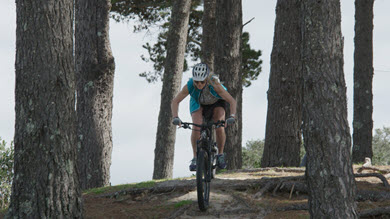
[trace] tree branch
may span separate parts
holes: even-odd
[[[256,18],[254,17],[248,21],[241,26],[243,27],[249,23]]]
[[[192,42],[200,46],[201,47],[202,46],[201,42],[198,41],[194,39],[189,37],[188,40],[188,42]]]

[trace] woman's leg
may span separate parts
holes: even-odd
[[[197,147],[196,143],[197,141],[200,137],[200,128],[194,126],[192,132],[191,137],[191,141],[193,152],[193,156],[195,159],[196,155],[196,151]],[[196,124],[202,124],[203,120],[203,118],[202,114],[203,110],[201,106],[200,109],[196,111],[191,114],[192,118],[192,122]]]
[[[216,130],[216,139],[218,150],[219,150],[219,154],[223,154],[224,147],[226,139],[226,136],[225,131],[223,126],[217,129]],[[225,120],[225,109],[222,107],[215,107],[213,111],[213,121],[216,122],[220,120]]]

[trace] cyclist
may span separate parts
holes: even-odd
[[[179,103],[190,94],[191,97],[190,102],[190,111],[192,118],[192,122],[196,124],[202,124],[204,116],[208,120],[212,119],[215,122],[219,120],[225,120],[225,115],[227,104],[230,104],[230,110],[231,114],[226,121],[227,124],[231,124],[235,122],[236,104],[236,100],[228,93],[226,88],[221,84],[217,75],[211,73],[207,65],[202,63],[199,63],[194,66],[192,73],[192,77],[172,101],[171,106],[173,117],[173,124],[180,126],[182,122],[178,116],[178,111]],[[225,156],[223,152],[226,138],[224,127],[216,128],[216,140],[219,153],[217,156],[217,164],[219,168],[224,169],[226,168]],[[197,150],[196,142],[200,137],[200,128],[194,127],[191,136],[191,141],[193,152],[193,158],[190,165],[190,171],[196,171],[196,148]]]

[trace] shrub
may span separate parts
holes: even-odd
[[[260,168],[261,166],[261,159],[263,154],[264,146],[264,140],[253,140],[247,142],[245,147],[243,147],[242,152],[243,169],[244,168]],[[305,149],[302,141],[301,152],[300,150],[300,155],[301,161],[306,153]]]
[[[373,156],[372,163],[375,165],[390,165],[390,127],[384,127],[381,129],[377,129],[375,130],[375,134],[373,137],[372,146],[373,152]]]
[[[253,140],[247,142],[245,147],[243,147],[242,152],[243,169],[244,168],[260,168],[262,155],[263,155],[264,145],[264,140]]]
[[[372,165],[390,165],[390,127],[384,127],[381,129],[376,129],[374,134],[372,144],[373,154]],[[243,149],[243,154],[242,152],[243,160],[243,168],[260,168],[261,158],[263,153],[264,145],[264,140],[256,140],[254,141],[248,141]],[[300,153],[301,161],[306,153],[302,140],[302,145]]]
[[[6,147],[6,142],[0,138],[0,168],[1,166],[0,173],[0,210],[8,207],[10,201],[11,189],[12,182],[13,176],[14,153],[14,147],[12,141],[10,147]]]

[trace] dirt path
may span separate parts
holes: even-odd
[[[244,218],[282,218],[295,219],[310,218],[307,205],[307,194],[301,191],[305,190],[304,180],[301,184],[299,180],[304,179],[304,169],[294,168],[274,168],[270,169],[244,170],[219,175],[212,181],[211,188],[209,209],[205,212],[200,211],[197,204],[196,183],[194,178],[190,179],[174,180],[160,182],[148,188],[127,189],[96,195],[85,195],[85,218],[180,218],[184,219],[191,218]],[[358,189],[383,192],[390,195],[390,189],[385,189],[380,179],[373,177],[357,178]],[[362,210],[390,205],[390,200],[381,200],[377,202],[370,200],[359,202],[358,207]],[[287,180],[278,180],[282,177]]]
[[[310,218],[308,211],[306,186],[304,180],[304,169],[294,168],[273,168],[269,169],[242,170],[220,174],[211,182],[210,205],[206,213],[199,210],[197,202],[196,183],[194,178],[154,182],[156,181],[137,184],[109,187],[95,190],[83,195],[84,201],[84,214],[85,218],[97,219],[102,218],[126,219],[133,218],[139,219],[158,218],[180,218],[184,219],[191,218],[243,218],[262,218],[271,219],[275,218],[296,219]],[[383,209],[390,204],[390,189],[385,187],[382,181],[376,177],[356,177],[357,185],[358,211],[362,212],[374,209]],[[373,193],[380,195],[373,199]],[[380,167],[385,170],[390,167]],[[369,194],[368,198],[363,195]]]
[[[296,203],[303,204],[307,201],[305,196],[299,195],[295,195],[290,199],[282,193],[278,195],[269,195],[265,194],[260,197],[255,196],[259,189],[256,186],[264,175],[275,176],[282,175],[273,171],[266,173],[267,172],[236,173],[219,175],[212,181],[210,197],[210,204],[209,209],[205,212],[201,212],[198,207],[197,201],[196,184],[195,179],[177,180],[168,181],[157,184],[153,190],[147,190],[127,193],[124,191],[114,192],[97,196],[95,195],[86,195],[85,200],[86,218],[195,218],[272,218],[272,210],[281,206]],[[306,211],[294,211],[298,218],[304,218],[309,215]],[[284,212],[277,217],[280,218],[292,218],[288,212]],[[288,176],[301,175],[304,173],[283,173]],[[282,217],[284,213],[287,217]]]
[[[281,197],[277,198],[265,196],[259,199],[254,199],[252,194],[235,190],[212,188],[210,195],[210,204],[209,209],[205,212],[201,212],[198,207],[196,190],[190,190],[186,191],[161,194],[152,194],[137,196],[127,195],[121,196],[115,199],[109,198],[100,198],[88,197],[85,202],[86,212],[86,218],[263,218],[279,205],[289,203],[284,201],[285,197]],[[299,198],[295,198],[289,202],[306,202],[307,200]],[[309,215],[306,213],[300,212],[301,215]]]

